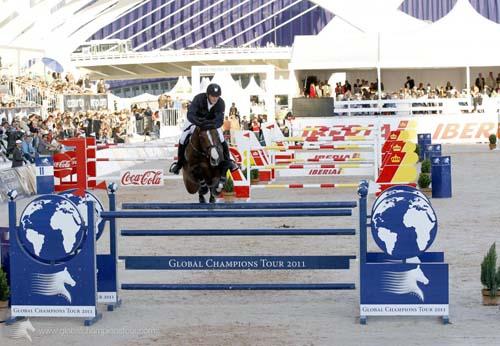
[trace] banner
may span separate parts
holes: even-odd
[[[16,190],[20,195],[24,196],[28,196],[35,191],[27,191],[21,183],[20,180],[20,176],[16,173],[16,169],[8,169],[0,171],[0,202],[8,200],[7,193],[11,190]]]
[[[80,111],[97,110],[108,110],[108,96],[103,94],[101,95],[64,95],[64,110],[74,112]]]
[[[130,170],[122,171],[120,175],[120,186],[164,186],[163,177],[163,169],[150,169],[148,170]]]
[[[402,122],[411,122],[415,125],[416,133],[432,133],[432,143],[447,144],[487,143],[490,134],[496,134],[498,130],[498,115],[482,113],[483,114],[455,114],[404,116],[340,116],[324,118],[297,118],[292,121],[293,135],[306,137],[315,136],[346,136],[361,135],[368,136],[374,131],[370,129],[380,129],[381,138],[386,139],[390,131],[398,129]],[[319,126],[324,127],[318,130],[310,128]],[[363,129],[356,130],[356,127],[363,127]],[[412,140],[416,143],[416,137]]]

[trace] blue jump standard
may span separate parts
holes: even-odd
[[[174,203],[122,203],[122,209],[149,209],[172,210],[183,210],[206,209],[210,210],[215,209],[297,209],[321,209],[344,208],[355,208],[358,204],[354,201],[338,202],[293,202],[279,203],[275,202],[251,203],[218,203],[214,204]]]
[[[201,230],[189,229],[184,229],[180,230],[175,229],[171,230],[121,230],[121,235],[124,236],[290,236],[294,235],[313,236],[348,235],[355,235],[356,233],[355,229],[205,229]]]
[[[142,284],[136,283],[138,284],[122,284],[121,288],[125,290],[350,290],[355,289],[355,283],[323,283],[301,284],[284,283],[268,284]]]
[[[335,216],[351,216],[353,212],[349,209],[298,209],[296,210],[261,210],[255,211],[251,210],[247,211],[217,210],[193,211],[113,211],[103,212],[99,215],[104,219],[133,218],[227,218],[250,217],[312,217]]]

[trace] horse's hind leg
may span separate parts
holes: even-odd
[[[203,195],[200,191],[199,193],[199,203],[206,203],[206,198],[205,200],[204,193]]]
[[[211,188],[210,192],[209,203],[215,203],[216,201],[215,194],[214,190],[213,192]]]

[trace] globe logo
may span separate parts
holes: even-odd
[[[85,190],[85,196],[80,196],[75,194],[76,189],[71,189],[58,194],[68,199],[76,205],[84,221],[84,224],[87,225],[87,221],[88,215],[87,210],[87,206],[86,202],[91,200],[94,204],[94,207],[96,215],[96,241],[100,238],[104,230],[105,224],[105,220],[100,217],[101,212],[104,211],[104,207],[98,198],[93,194]]]
[[[382,251],[396,259],[406,259],[418,256],[427,250],[433,242],[437,234],[438,225],[436,215],[427,198],[420,195],[420,192],[413,188],[398,188],[389,193],[381,194],[379,198],[375,201],[372,213],[371,224],[372,234],[373,238]]]
[[[19,243],[24,250],[36,260],[47,263],[59,262],[64,262],[70,259],[76,255],[77,250],[81,248],[85,233],[84,221],[76,205],[64,197],[57,195],[42,195],[31,202],[27,205],[22,214],[20,220],[20,226],[17,233]]]

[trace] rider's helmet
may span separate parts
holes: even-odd
[[[221,89],[219,85],[215,83],[212,83],[208,85],[207,90],[207,95],[213,96],[216,97],[220,97],[221,95]]]

